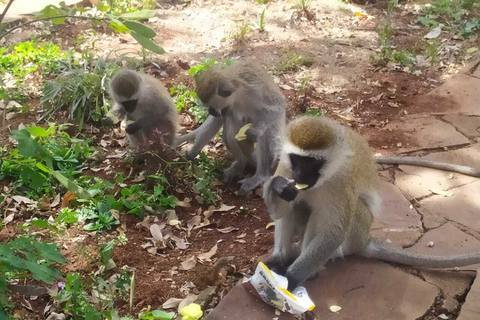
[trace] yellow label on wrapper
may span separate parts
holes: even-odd
[[[245,279],[243,282],[254,288],[256,292],[264,302],[275,307],[276,308],[281,311],[293,314],[301,314],[307,311],[314,310],[315,306],[309,297],[305,288],[300,286],[291,292],[286,289],[288,286],[288,280],[286,277],[279,275],[272,271],[263,263],[259,262],[254,274],[251,278]]]

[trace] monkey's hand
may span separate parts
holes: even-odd
[[[298,190],[295,186],[295,183],[290,181],[285,178],[280,176],[275,176],[277,177],[274,177],[271,183],[271,187],[273,190],[279,197],[288,202],[293,201],[296,197],[299,191]]]
[[[126,126],[126,127],[125,131],[129,134],[134,134],[141,129],[141,125],[137,122],[135,122]]]
[[[105,117],[101,119],[101,125],[105,127],[109,127],[114,125],[115,124],[113,120],[109,117]]]
[[[245,134],[246,134],[247,137],[246,140],[251,143],[254,143],[258,141],[258,139],[260,136],[261,135],[259,131],[253,128],[251,128],[247,130]]]

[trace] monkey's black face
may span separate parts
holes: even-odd
[[[305,156],[301,156],[296,154],[288,154],[291,162],[291,166],[293,173],[292,179],[298,184],[304,184],[309,186],[306,189],[313,187],[316,183],[320,176],[320,171],[325,163],[325,159],[319,159],[312,157]]]
[[[134,100],[130,100],[122,102],[122,104],[125,109],[128,113],[132,113],[135,109],[137,105],[138,100],[136,99]]]

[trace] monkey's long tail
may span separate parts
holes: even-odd
[[[198,131],[197,133],[196,130],[195,130],[183,135],[176,138],[176,144],[179,145],[185,142],[189,142],[195,139],[197,135]]]
[[[480,263],[480,252],[456,255],[439,256],[435,255],[423,255],[410,252],[402,249],[398,249],[387,245],[375,239],[370,239],[369,244],[363,249],[364,250],[356,254],[366,257],[373,258],[415,267],[432,268],[451,268],[471,265]]]
[[[459,173],[467,175],[476,177],[480,177],[480,169],[477,169],[466,166],[445,163],[412,157],[403,157],[381,156],[375,156],[376,162],[380,164],[397,164],[417,166],[425,167]]]

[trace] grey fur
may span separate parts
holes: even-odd
[[[129,122],[141,128],[133,134],[128,134],[129,141],[134,148],[143,142],[147,136],[151,134],[155,129],[167,134],[164,138],[165,142],[172,147],[175,146],[175,142],[178,123],[178,115],[175,104],[167,90],[159,80],[148,75],[138,73],[132,70],[125,69],[118,72],[111,81],[109,89],[110,96],[114,99],[114,104],[111,111],[117,118],[121,119],[126,118],[128,126]],[[138,99],[137,106],[134,111],[130,113],[125,110],[121,103],[132,99]],[[128,88],[124,87],[128,84]],[[138,81],[131,81],[135,79]]]
[[[240,181],[241,185],[239,194],[245,194],[251,191],[263,183],[271,176],[271,172],[280,152],[282,140],[284,134],[286,101],[282,94],[269,75],[261,68],[250,62],[238,62],[233,66],[223,69],[210,71],[213,83],[221,83],[235,84],[233,93],[224,99],[218,95],[218,87],[213,96],[206,95],[208,99],[203,101],[204,105],[215,109],[222,113],[222,117],[214,117],[210,115],[205,122],[196,130],[178,138],[178,143],[195,140],[193,147],[187,153],[187,158],[192,159],[196,157],[201,150],[215,135],[223,125],[223,140],[228,150],[233,156],[235,160],[224,173],[224,181],[229,182],[241,176],[248,164],[256,166],[256,172],[254,176]],[[242,126],[249,123],[254,124],[247,132],[257,137],[257,145],[255,149],[252,141],[238,141],[234,138]],[[206,88],[211,91],[211,81],[207,87],[203,80],[201,88]],[[198,96],[204,96],[199,91]]]

